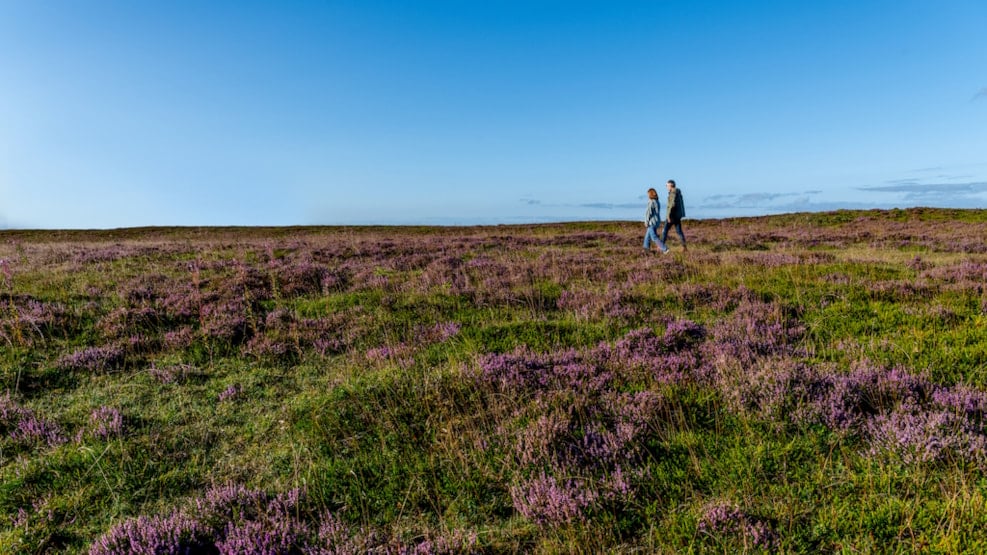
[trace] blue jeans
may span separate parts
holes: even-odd
[[[650,246],[652,242],[656,243],[658,246],[660,251],[665,252],[667,248],[662,239],[659,239],[658,235],[657,226],[652,227],[648,225],[643,244],[644,249],[650,250]]]
[[[681,224],[681,220],[671,221],[673,220],[667,220],[664,225],[663,230],[661,234],[661,240],[663,244],[667,240],[667,236],[670,228],[674,226],[678,235],[680,238],[683,246],[686,246],[686,240],[682,228]]]

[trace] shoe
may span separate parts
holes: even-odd
[[[662,251],[661,251],[663,255],[668,254],[670,251],[671,250],[667,248]]]

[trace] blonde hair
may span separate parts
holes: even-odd
[[[654,199],[658,198],[658,194],[655,188],[649,188],[647,192],[648,195],[650,199]]]

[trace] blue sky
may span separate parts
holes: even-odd
[[[986,207],[987,194],[987,1],[654,1],[650,2],[504,1],[145,2],[0,0],[0,228],[107,228],[151,225],[460,224],[643,218],[646,189],[675,178],[684,192],[690,218],[710,218],[811,210],[921,206]]]

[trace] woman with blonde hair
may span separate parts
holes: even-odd
[[[644,238],[643,247],[646,253],[651,253],[651,243],[655,243],[663,254],[670,251],[659,237],[658,232],[658,227],[661,223],[661,217],[660,206],[656,189],[650,188],[647,192],[649,200],[645,215],[645,222],[646,232]]]

